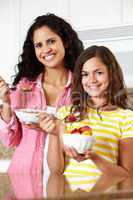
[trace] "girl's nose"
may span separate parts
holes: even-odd
[[[94,83],[96,82],[96,76],[93,74],[92,73],[89,77],[89,82]]]

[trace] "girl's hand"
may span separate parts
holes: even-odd
[[[74,148],[66,146],[65,144],[64,146],[64,150],[67,156],[74,159],[79,162],[83,161],[89,158],[89,155],[84,153],[83,154],[79,154]]]
[[[97,155],[93,150],[89,149],[85,151],[84,154],[86,159],[92,159],[96,157]]]
[[[93,151],[89,149],[84,152],[83,154],[79,154],[74,148],[66,146],[65,144],[64,146],[64,150],[67,156],[69,156],[69,157],[74,159],[78,161],[79,162],[83,161],[87,159],[94,159],[92,158],[96,156],[96,153]]]
[[[4,81],[2,77],[0,77],[0,98],[3,102],[4,103],[9,103],[10,104],[9,90],[8,84]]]

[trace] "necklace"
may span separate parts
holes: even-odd
[[[96,111],[98,115],[100,118],[100,120],[102,120],[101,111],[100,113],[101,109],[102,109],[108,105],[108,102],[106,102],[101,105],[97,107],[96,106]]]
[[[98,106],[93,106],[91,102],[88,104],[89,107],[94,109],[99,110],[103,108],[109,104],[107,101]]]
[[[98,106],[97,107],[92,105],[89,105],[90,108],[95,109],[97,113],[101,120],[102,120],[101,112],[102,110],[107,111],[111,111],[116,109],[118,107],[110,104],[108,103],[110,102],[106,101],[105,102]],[[105,109],[102,108],[107,108]]]

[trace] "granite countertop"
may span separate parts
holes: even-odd
[[[123,200],[133,199],[133,178],[127,179],[124,180],[120,177],[109,175],[103,175],[99,176],[99,177],[95,183],[91,180],[95,177],[85,177],[88,181],[86,189],[83,189],[83,185],[78,183],[80,179],[81,181],[81,176],[76,175],[76,181],[74,184],[78,187],[72,188],[71,184],[67,181],[65,176],[61,175],[62,176],[56,175],[50,175],[47,177],[47,181],[44,181],[44,177],[40,174],[31,174],[33,175],[27,174],[8,174],[4,173],[0,175],[0,199],[8,199],[12,200],[15,199],[24,200],[22,199],[29,200],[37,200],[46,199],[51,200],[49,199],[60,200],[112,200],[116,200],[125,199]],[[92,183],[94,184],[89,184]]]

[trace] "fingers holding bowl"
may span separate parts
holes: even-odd
[[[59,129],[58,126],[57,120],[58,121],[54,116],[53,114],[41,113],[39,115],[39,126],[42,130],[52,134],[57,135],[59,131],[57,130]]]
[[[85,155],[83,154],[79,154],[73,147],[69,147],[65,145],[64,144],[64,149],[65,153],[68,157],[72,158],[79,162],[81,162],[85,160],[86,160]]]

